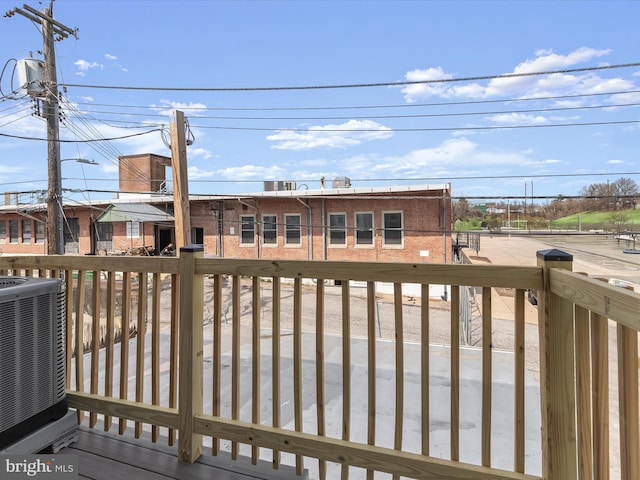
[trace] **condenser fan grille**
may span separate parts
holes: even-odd
[[[9,277],[0,277],[0,289],[5,288],[11,287],[23,284],[27,281],[25,278]]]

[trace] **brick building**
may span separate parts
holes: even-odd
[[[319,260],[342,260],[445,263],[451,262],[451,191],[450,184],[388,187],[352,188],[343,183],[317,190],[298,190],[289,182],[273,182],[268,186],[276,190],[240,195],[190,195],[191,242],[204,245],[205,255],[233,258],[248,258]],[[65,252],[71,254],[111,254],[141,251],[158,252],[175,239],[172,195],[166,192],[166,168],[172,162],[168,157],[146,154],[120,157],[119,183],[121,192],[115,199],[65,204],[64,233]],[[6,193],[4,206],[0,206],[0,247],[5,254],[46,254],[46,203],[19,204],[13,195]],[[281,184],[289,190],[277,190]]]

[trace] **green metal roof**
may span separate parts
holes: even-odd
[[[111,204],[96,220],[96,222],[152,222],[156,223],[163,222],[174,222],[174,215],[150,204],[143,204],[134,203],[130,204]]]

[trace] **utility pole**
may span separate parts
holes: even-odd
[[[171,148],[171,161],[173,184],[174,212],[175,226],[176,254],[179,254],[180,248],[190,243],[190,210],[188,182],[185,123],[184,115],[183,111],[175,110],[170,126]]]
[[[41,25],[43,37],[44,70],[45,76],[44,115],[47,124],[48,164],[47,232],[47,251],[49,255],[58,254],[64,254],[64,216],[62,192],[59,134],[59,111],[56,66],[55,45],[55,39],[54,35],[58,35],[58,40],[66,38],[71,34],[77,39],[77,29],[72,29],[60,23],[53,19],[53,0],[52,0],[48,9],[44,8],[41,12],[27,5],[23,5],[24,10],[16,7],[5,15],[10,17],[17,13],[32,21]]]

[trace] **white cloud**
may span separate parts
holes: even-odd
[[[213,153],[210,150],[202,148],[190,148],[188,151],[188,155],[191,156],[198,157],[207,160],[213,157]]]
[[[73,63],[76,65],[80,71],[85,72],[91,69],[97,68],[101,69],[105,66],[104,65],[96,62],[89,62],[83,59],[80,59]]]
[[[189,166],[188,169],[188,178],[192,180],[197,179],[210,178],[215,175],[215,171],[209,171],[201,169],[196,166]]]
[[[21,172],[27,169],[26,167],[22,166],[18,166],[0,165],[0,175],[8,174],[12,174]]]
[[[612,159],[607,161],[607,164],[615,165],[618,164],[624,164],[625,162],[621,160]]]
[[[531,125],[529,124],[537,125],[548,124],[549,120],[543,116],[537,115],[530,115],[518,113],[507,113],[503,114],[498,114],[487,117],[491,120],[496,123],[502,124],[513,125]]]
[[[148,106],[151,108],[158,109],[158,113],[164,115],[171,116],[174,110],[179,110],[184,111],[186,117],[193,116],[198,116],[199,110],[206,110],[207,108],[206,104],[198,102],[189,102],[189,103],[173,101],[165,99],[163,99],[157,104],[152,104]]]
[[[118,57],[114,55],[107,53],[103,56],[108,60],[111,61],[114,61],[118,59]]]
[[[458,178],[468,176],[486,176],[488,172],[500,172],[505,175],[522,173],[523,169],[532,174],[549,172],[551,168],[566,162],[556,159],[536,159],[532,150],[528,149],[515,150],[501,149],[473,142],[469,138],[451,137],[434,146],[412,150],[400,155],[383,155],[378,153],[353,156],[341,160],[339,174],[355,179],[383,178],[387,179],[430,178]],[[328,178],[332,178],[329,174],[324,174]]]
[[[403,86],[402,91],[408,104],[433,97],[448,98],[468,98],[473,99],[527,97],[547,96],[556,94],[577,93],[596,93],[629,89],[633,83],[619,78],[610,78],[604,79],[598,76],[596,71],[586,72],[562,73],[542,75],[494,78],[483,83],[479,81],[471,82],[448,82]],[[555,53],[551,50],[538,50],[533,59],[528,59],[516,65],[508,74],[524,74],[571,69],[611,53],[610,49],[596,49],[581,47],[565,55]],[[453,79],[455,75],[446,72],[439,66],[421,70],[417,69],[407,72],[404,78],[408,81],[423,81]]]
[[[216,175],[231,180],[239,180],[237,181],[256,179],[278,179],[283,176],[286,172],[283,168],[275,165],[271,166],[247,165],[237,167],[229,167],[216,171]]]
[[[312,126],[305,130],[280,130],[276,133],[266,137],[267,141],[277,142],[271,147],[276,149],[300,151],[321,148],[333,149],[354,146],[373,140],[390,138],[393,134],[392,129],[370,120],[350,120],[340,125]]]

